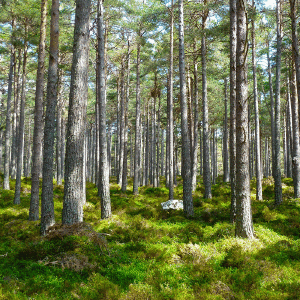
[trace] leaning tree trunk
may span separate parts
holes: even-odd
[[[281,56],[282,34],[282,21],[281,4],[281,0],[277,0],[276,4],[277,24],[277,42],[276,65],[276,77],[275,100],[275,116],[274,120],[275,130],[275,167],[274,171],[275,171],[274,177],[275,185],[275,205],[280,205],[282,202],[282,193],[281,170],[281,166],[280,143],[280,85],[281,63]]]
[[[178,5],[179,3],[179,61],[180,83],[180,96],[181,118],[181,126],[182,148],[182,162],[183,170],[182,174],[183,180],[183,198],[184,212],[187,217],[190,217],[194,215],[193,201],[192,194],[191,158],[190,147],[190,142],[188,126],[188,116],[186,96],[186,89],[185,66],[184,41],[184,21],[183,4],[183,0],[179,0]]]
[[[86,117],[86,109],[88,94],[88,70],[89,48],[89,20],[91,0],[76,0],[75,24],[74,33],[73,59],[71,73],[71,81],[68,118],[67,131],[66,159],[65,166],[65,176],[64,199],[62,215],[62,220],[63,224],[73,224],[83,221],[83,202],[82,198],[84,193],[82,181],[83,157]]]
[[[236,0],[230,0],[230,142],[230,171],[231,193],[231,204],[230,219],[232,223],[235,222],[236,216],[236,50],[237,52],[236,45],[237,26],[236,5]]]
[[[52,0],[51,24],[50,27],[50,46],[47,91],[46,109],[44,133],[44,149],[43,158],[42,177],[43,179],[42,184],[41,207],[41,235],[45,235],[48,228],[55,223],[53,195],[53,168],[54,152],[55,130],[55,114],[57,101],[58,75],[58,63],[59,41],[59,0]]]
[[[11,45],[11,51],[10,64],[8,80],[7,102],[6,120],[5,139],[4,161],[4,172],[3,189],[5,190],[9,190],[10,188],[9,179],[10,173],[9,175],[10,165],[10,151],[11,127],[11,101],[12,95],[13,81],[14,59],[14,55],[15,51],[13,45]],[[12,22],[12,28],[14,28],[14,19]]]
[[[260,137],[260,133],[259,110],[258,106],[257,83],[257,78],[256,74],[257,70],[256,65],[256,55],[255,50],[256,52],[255,30],[255,20],[254,22],[255,14],[255,2],[256,1],[252,0],[252,8],[254,12],[253,14],[252,21],[252,59],[253,81],[253,93],[255,112],[255,152],[256,156],[255,160],[256,182],[256,200],[262,200],[262,179],[261,168]]]
[[[21,186],[21,179],[23,163],[24,141],[24,132],[25,108],[26,86],[26,75],[27,53],[27,28],[25,25],[25,33],[24,52],[22,74],[22,81],[21,96],[20,113],[19,128],[17,138],[17,162],[15,192],[14,200],[14,204],[20,204]]]
[[[247,68],[247,36],[246,11],[245,2],[242,0],[237,0],[237,51],[236,55],[237,59],[236,76],[237,80],[236,89],[236,167],[236,203],[237,207],[236,220],[236,237],[251,238],[254,237],[252,217],[251,207],[250,190],[249,165],[249,159],[248,120],[248,103]]]
[[[40,33],[40,37],[38,59],[38,66],[36,80],[35,108],[34,111],[34,122],[33,145],[32,166],[31,175],[32,179],[31,188],[31,197],[29,213],[29,220],[34,221],[39,220],[39,179],[41,171],[42,165],[42,151],[43,129],[43,109],[44,87],[45,59],[45,51],[47,15],[47,4],[48,0],[41,0],[41,16]]]

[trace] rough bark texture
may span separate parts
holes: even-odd
[[[66,160],[65,165],[65,177],[64,200],[62,216],[62,220],[63,224],[73,224],[83,221],[83,187],[82,180],[83,158],[86,113],[86,109],[88,93],[88,68],[89,46],[89,20],[91,0],[77,0],[76,3],[73,56],[71,75],[71,81],[67,130]]]
[[[236,143],[236,82],[236,31],[237,27],[236,12],[236,0],[230,0],[230,142],[230,171],[231,193],[231,209],[230,216],[231,222],[235,222],[236,216]]]
[[[227,107],[227,101],[228,103],[227,94],[227,78],[224,79],[224,83],[225,97],[225,115],[224,119],[223,136],[223,181],[225,182],[229,182],[230,180],[229,172],[228,157],[228,126]]]
[[[44,146],[42,174],[43,181],[42,182],[41,209],[41,234],[45,235],[47,229],[55,223],[54,213],[53,192],[53,167],[55,131],[55,113],[57,101],[58,75],[58,62],[59,40],[59,0],[52,0],[51,22],[50,29],[50,41],[49,58],[48,79],[47,86],[46,109],[44,135]]]
[[[295,4],[295,0],[290,0],[290,6],[292,29],[292,39],[293,59],[295,64],[295,68],[293,68],[293,73],[291,83],[291,90],[292,98],[291,96],[292,109],[293,119],[292,117],[293,127],[293,143],[292,164],[293,172],[294,194],[295,199],[300,197],[300,156],[299,133],[299,114],[300,92],[300,59],[298,46],[297,27],[296,9]],[[296,78],[296,83],[294,82]]]
[[[252,1],[253,16],[252,21],[252,59],[253,81],[253,93],[255,112],[255,153],[256,155],[255,160],[256,182],[256,199],[258,200],[262,200],[262,179],[261,168],[260,137],[260,133],[259,110],[258,103],[257,82],[257,78],[256,74],[257,70],[256,65],[256,52],[255,29],[255,1],[253,0]]]
[[[141,169],[140,165],[141,145],[141,99],[140,92],[141,94],[140,83],[140,55],[141,47],[140,40],[137,41],[137,48],[136,71],[136,105],[135,136],[135,140],[134,163],[134,173],[133,188],[133,192],[136,196],[139,192],[138,189],[140,182],[140,173]],[[138,33],[138,39],[140,39],[141,35],[140,30]]]
[[[169,198],[170,200],[174,199],[174,161],[173,157],[174,149],[174,130],[173,107],[173,55],[173,49],[174,45],[173,41],[174,37],[173,38],[174,30],[174,19],[173,0],[172,0],[171,5],[170,18],[171,16],[170,25],[170,51],[169,82],[169,86],[168,109],[168,124],[169,128],[168,133],[168,176]]]
[[[209,134],[208,111],[207,87],[206,64],[206,40],[205,33],[203,32],[202,40],[201,44],[202,48],[201,54],[202,64],[202,94],[203,116],[203,179],[205,190],[204,194],[204,198],[212,198],[211,187],[211,173],[209,161]],[[202,18],[202,27],[204,31],[205,29],[206,25],[206,21],[208,16],[207,11]],[[206,4],[206,1],[203,2]]]
[[[247,59],[247,36],[246,13],[245,0],[237,0],[237,67],[236,76],[237,80],[236,91],[236,169],[236,202],[237,206],[236,223],[236,237],[253,238],[254,236],[252,218],[250,192],[249,163],[249,159],[248,122],[248,106],[247,67],[246,63]]]
[[[274,169],[275,193],[275,205],[278,205],[282,203],[282,193],[281,170],[281,166],[280,143],[280,86],[281,64],[281,53],[282,35],[281,4],[281,0],[277,0],[276,4],[277,4],[276,8],[277,20],[277,42],[276,65],[276,76],[275,99],[275,105],[274,109],[275,113],[274,121],[275,133],[275,151]]]
[[[194,192],[196,190],[197,182],[198,157],[198,149],[199,141],[198,143],[199,133],[198,135],[199,127],[199,109],[198,88],[198,71],[196,57],[194,59],[194,140],[192,152],[193,154],[192,163],[193,161],[192,172],[192,187]],[[196,53],[196,41],[194,44],[194,50]]]
[[[106,219],[111,217],[111,205],[109,183],[109,169],[107,153],[107,147],[106,124],[106,91],[105,68],[105,54],[104,29],[103,16],[104,14],[103,1],[99,0],[98,4],[98,64],[97,68],[99,81],[98,87],[97,100],[99,103],[99,148],[100,152],[99,165],[99,192],[101,200],[101,218]]]
[[[5,139],[4,160],[4,172],[3,189],[5,190],[9,190],[10,188],[9,179],[10,173],[9,175],[10,167],[10,149],[11,127],[11,101],[12,95],[13,81],[14,59],[14,53],[15,51],[13,45],[11,45],[11,50],[10,65],[8,79],[7,103],[6,120]],[[14,28],[14,20],[12,23],[12,28]]]
[[[41,171],[42,165],[42,151],[43,129],[43,109],[44,87],[45,58],[46,25],[47,17],[47,4],[48,0],[41,0],[41,13],[40,36],[39,46],[38,61],[38,66],[36,80],[35,106],[34,113],[34,122],[33,145],[32,165],[31,176],[32,181],[31,186],[31,197],[29,213],[29,220],[34,221],[39,220],[39,179]]]
[[[190,146],[190,141],[188,127],[188,116],[186,96],[186,89],[185,66],[184,41],[184,24],[183,1],[179,0],[178,5],[179,3],[179,60],[180,82],[180,96],[181,118],[181,126],[182,148],[182,162],[183,170],[182,174],[183,180],[183,201],[185,216],[190,217],[194,215],[193,203],[192,192],[191,159]]]
[[[16,180],[15,189],[14,204],[20,204],[21,184],[21,179],[23,163],[24,141],[24,129],[25,123],[24,125],[25,115],[25,107],[26,85],[26,74],[27,52],[27,28],[25,25],[25,32],[24,51],[23,58],[22,77],[21,100],[20,107],[20,111],[19,128],[17,138],[17,159]]]

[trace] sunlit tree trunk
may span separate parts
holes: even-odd
[[[203,179],[205,191],[204,192],[204,198],[212,198],[211,187],[211,173],[209,161],[209,133],[208,110],[207,87],[206,53],[206,40],[205,33],[206,23],[208,15],[207,10],[202,18],[202,22],[203,34],[201,43],[202,49],[201,53],[202,65],[202,92],[203,114]],[[204,0],[204,4],[208,3]]]
[[[274,108],[275,114],[274,120],[275,134],[275,161],[274,159],[275,166],[274,171],[275,171],[274,175],[275,187],[275,205],[280,205],[282,202],[282,193],[281,170],[281,166],[280,143],[280,86],[281,64],[281,57],[282,35],[282,19],[281,4],[281,0],[277,0],[276,4],[277,26],[277,42],[276,65],[276,76],[275,99],[275,104]]]
[[[6,120],[5,139],[4,160],[4,172],[3,189],[5,190],[9,190],[10,188],[9,180],[10,174],[9,175],[10,167],[10,156],[11,146],[10,142],[11,136],[11,103],[13,84],[13,80],[14,60],[14,56],[15,50],[13,45],[11,45],[10,63],[8,79],[7,103],[6,114]],[[13,30],[15,26],[14,23],[14,19],[12,22],[12,28]]]
[[[225,109],[225,113],[223,131],[223,181],[225,182],[229,182],[230,180],[229,172],[228,157],[228,125],[227,106],[227,101],[228,103],[227,94],[227,78],[225,78],[224,81],[224,90],[225,94],[224,96],[225,104],[224,102]]]
[[[48,228],[55,223],[53,195],[53,165],[54,151],[55,129],[55,115],[57,102],[58,84],[58,63],[59,41],[59,0],[52,0],[51,24],[50,29],[50,49],[48,75],[46,109],[44,135],[44,144],[43,163],[42,174],[43,178],[42,185],[41,208],[41,234],[45,235]]]
[[[20,107],[20,111],[19,128],[17,138],[17,159],[16,180],[15,189],[14,204],[20,204],[21,186],[21,180],[23,163],[24,143],[24,138],[25,114],[26,80],[26,75],[27,53],[27,46],[28,48],[27,41],[27,27],[25,24],[25,35],[24,48],[23,57],[22,76],[21,99]]]
[[[86,109],[88,94],[88,69],[89,47],[89,20],[91,0],[76,0],[75,24],[74,33],[73,59],[72,64],[68,119],[65,171],[64,202],[63,204],[62,219],[63,224],[73,224],[83,221],[83,186],[82,181],[83,159],[84,136],[85,132]]]
[[[236,216],[236,49],[237,22],[236,9],[236,0],[230,0],[230,142],[230,171],[231,193],[231,204],[230,219],[232,223],[235,222]]]
[[[236,237],[250,238],[254,237],[252,217],[250,193],[249,160],[248,120],[248,95],[247,72],[247,38],[246,9],[244,0],[237,0],[237,51],[236,56],[237,60],[236,65],[236,79],[237,77],[236,87],[236,167]]]
[[[38,66],[36,80],[35,108],[34,111],[34,122],[33,145],[32,165],[31,176],[32,181],[31,186],[31,197],[29,215],[29,220],[35,221],[39,219],[39,178],[41,173],[42,165],[42,151],[43,129],[43,112],[44,84],[45,60],[45,52],[47,13],[47,4],[48,0],[41,0],[41,16],[40,33],[40,37],[38,59]]]
[[[185,66],[184,41],[184,24],[183,1],[181,0],[178,1],[179,7],[179,61],[180,83],[180,96],[181,118],[181,126],[182,148],[182,162],[183,170],[182,174],[183,180],[183,200],[184,212],[187,217],[190,217],[194,215],[193,201],[192,194],[191,158],[190,145],[190,141],[188,127],[188,113],[186,97],[186,89]]]
[[[256,200],[262,200],[262,179],[261,168],[260,135],[259,109],[258,105],[257,84],[257,79],[256,72],[257,74],[256,59],[256,51],[255,28],[255,15],[256,13],[255,2],[256,1],[252,0],[253,17],[252,18],[252,59],[253,81],[253,93],[255,112],[255,162],[256,184]]]

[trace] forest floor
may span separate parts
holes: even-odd
[[[84,211],[84,224],[68,227],[60,227],[63,199],[63,186],[55,185],[54,190],[56,221],[58,225],[45,237],[39,236],[39,222],[28,222],[28,215],[30,196],[30,179],[25,177],[22,181],[22,192],[21,205],[13,206],[14,184],[11,180],[11,191],[0,190],[0,299],[178,299],[300,299],[300,199],[292,199],[293,188],[291,179],[283,179],[284,203],[274,210],[274,182],[270,179],[263,179],[263,196],[265,201],[255,201],[255,181],[251,182],[251,192],[254,226],[256,238],[252,240],[237,239],[234,235],[234,226],[230,222],[230,185],[219,181],[212,189],[213,198],[209,200],[203,198],[204,187],[200,182],[194,195],[195,217],[187,220],[181,212],[162,212],[160,203],[168,200],[168,191],[161,180],[161,188],[141,187],[139,196],[133,196],[131,180],[127,193],[122,193],[113,178],[111,185],[111,196],[113,216],[110,220],[101,220],[99,199],[97,195],[97,190],[93,184],[87,183],[87,204]],[[182,199],[182,186],[178,177],[179,184],[175,190],[175,199]]]

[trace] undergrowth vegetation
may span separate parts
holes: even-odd
[[[251,183],[252,207],[256,238],[252,240],[237,239],[234,235],[234,226],[230,222],[230,185],[220,181],[212,187],[213,199],[203,199],[203,186],[200,181],[194,195],[195,217],[187,220],[181,211],[162,212],[160,203],[168,200],[168,191],[162,183],[160,188],[141,187],[139,196],[133,196],[131,185],[126,193],[122,193],[113,177],[111,185],[111,196],[113,216],[110,220],[101,220],[100,203],[95,185],[87,183],[87,204],[84,210],[84,223],[71,226],[60,226],[63,196],[63,186],[55,185],[54,192],[56,224],[45,237],[39,237],[39,222],[28,222],[28,213],[30,198],[30,178],[23,178],[21,204],[17,206],[13,205],[13,190],[8,191],[0,190],[0,299],[172,299],[300,299],[300,201],[293,199],[293,188],[291,179],[283,179],[283,189],[284,201],[281,206],[274,208],[274,183],[272,179],[263,179],[263,194],[265,201],[255,201],[255,181]],[[175,190],[175,199],[182,199],[182,183],[178,177],[179,184]],[[11,182],[12,189],[15,182]]]

